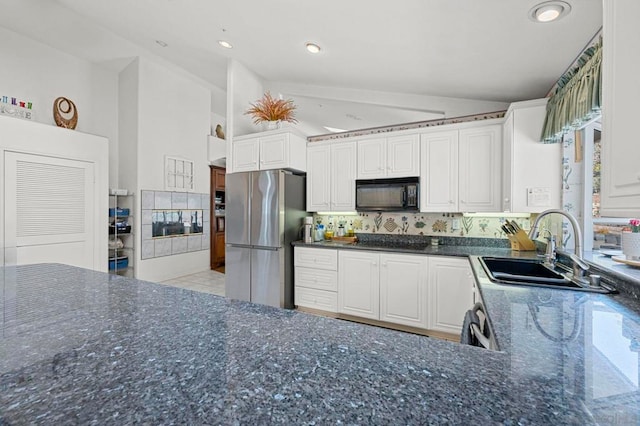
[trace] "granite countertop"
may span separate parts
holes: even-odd
[[[470,260],[497,345],[510,356],[510,380],[536,385],[555,383],[557,398],[578,400],[598,424],[640,424],[640,301],[626,294],[602,294],[535,287],[510,286],[491,283],[475,255]]]
[[[466,257],[476,255],[502,257],[535,258],[537,256],[535,252],[521,252],[513,251],[509,248],[497,246],[464,245],[459,244],[463,239],[457,239],[451,244],[442,244],[435,246],[422,241],[398,242],[398,240],[390,241],[360,241],[353,243],[345,243],[328,240],[310,243],[306,243],[299,241],[291,243],[295,246],[336,249],[379,251],[403,253],[429,255],[436,255],[460,257]]]
[[[618,305],[615,298],[557,290],[534,289],[521,292],[480,283],[502,351],[491,351],[417,335],[292,311],[230,300],[220,297],[58,264],[47,264],[0,268],[2,336],[0,354],[0,423],[15,424],[89,423],[288,424],[471,424],[549,424],[638,423],[640,416],[638,389],[639,315]],[[535,322],[526,310],[536,310]],[[538,325],[546,334],[536,335]]]

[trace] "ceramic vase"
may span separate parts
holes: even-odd
[[[279,120],[277,121],[268,121],[264,122],[264,126],[265,130],[273,130],[280,129],[281,127],[281,121]]]
[[[640,233],[628,232],[622,232],[621,243],[623,253],[627,260],[632,260],[636,261],[640,260]]]

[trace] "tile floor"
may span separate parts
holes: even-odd
[[[223,296],[225,295],[225,274],[211,270],[202,272],[176,278],[161,282],[161,284],[197,291]]]

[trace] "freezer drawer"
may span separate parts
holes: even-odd
[[[253,249],[251,263],[251,302],[277,307],[283,307],[290,308],[292,304],[292,294],[286,298],[284,286],[283,250],[279,249],[272,250],[268,249]]]
[[[251,300],[251,253],[252,249],[248,247],[239,247],[227,244],[226,249],[225,270],[226,268],[225,281],[225,294],[227,298],[249,301]]]

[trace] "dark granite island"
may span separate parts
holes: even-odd
[[[126,424],[130,423],[233,424],[472,424],[589,424],[606,419],[635,424],[640,420],[636,369],[636,383],[613,383],[593,369],[571,368],[571,354],[529,358],[525,350],[494,352],[416,335],[226,299],[216,296],[55,264],[0,268],[2,335],[0,346],[0,424]],[[598,401],[600,418],[594,419],[589,411],[596,382],[609,392]],[[622,321],[628,321],[626,329],[638,334],[638,315],[623,313]],[[623,385],[636,391],[625,394],[622,404],[615,390]]]

